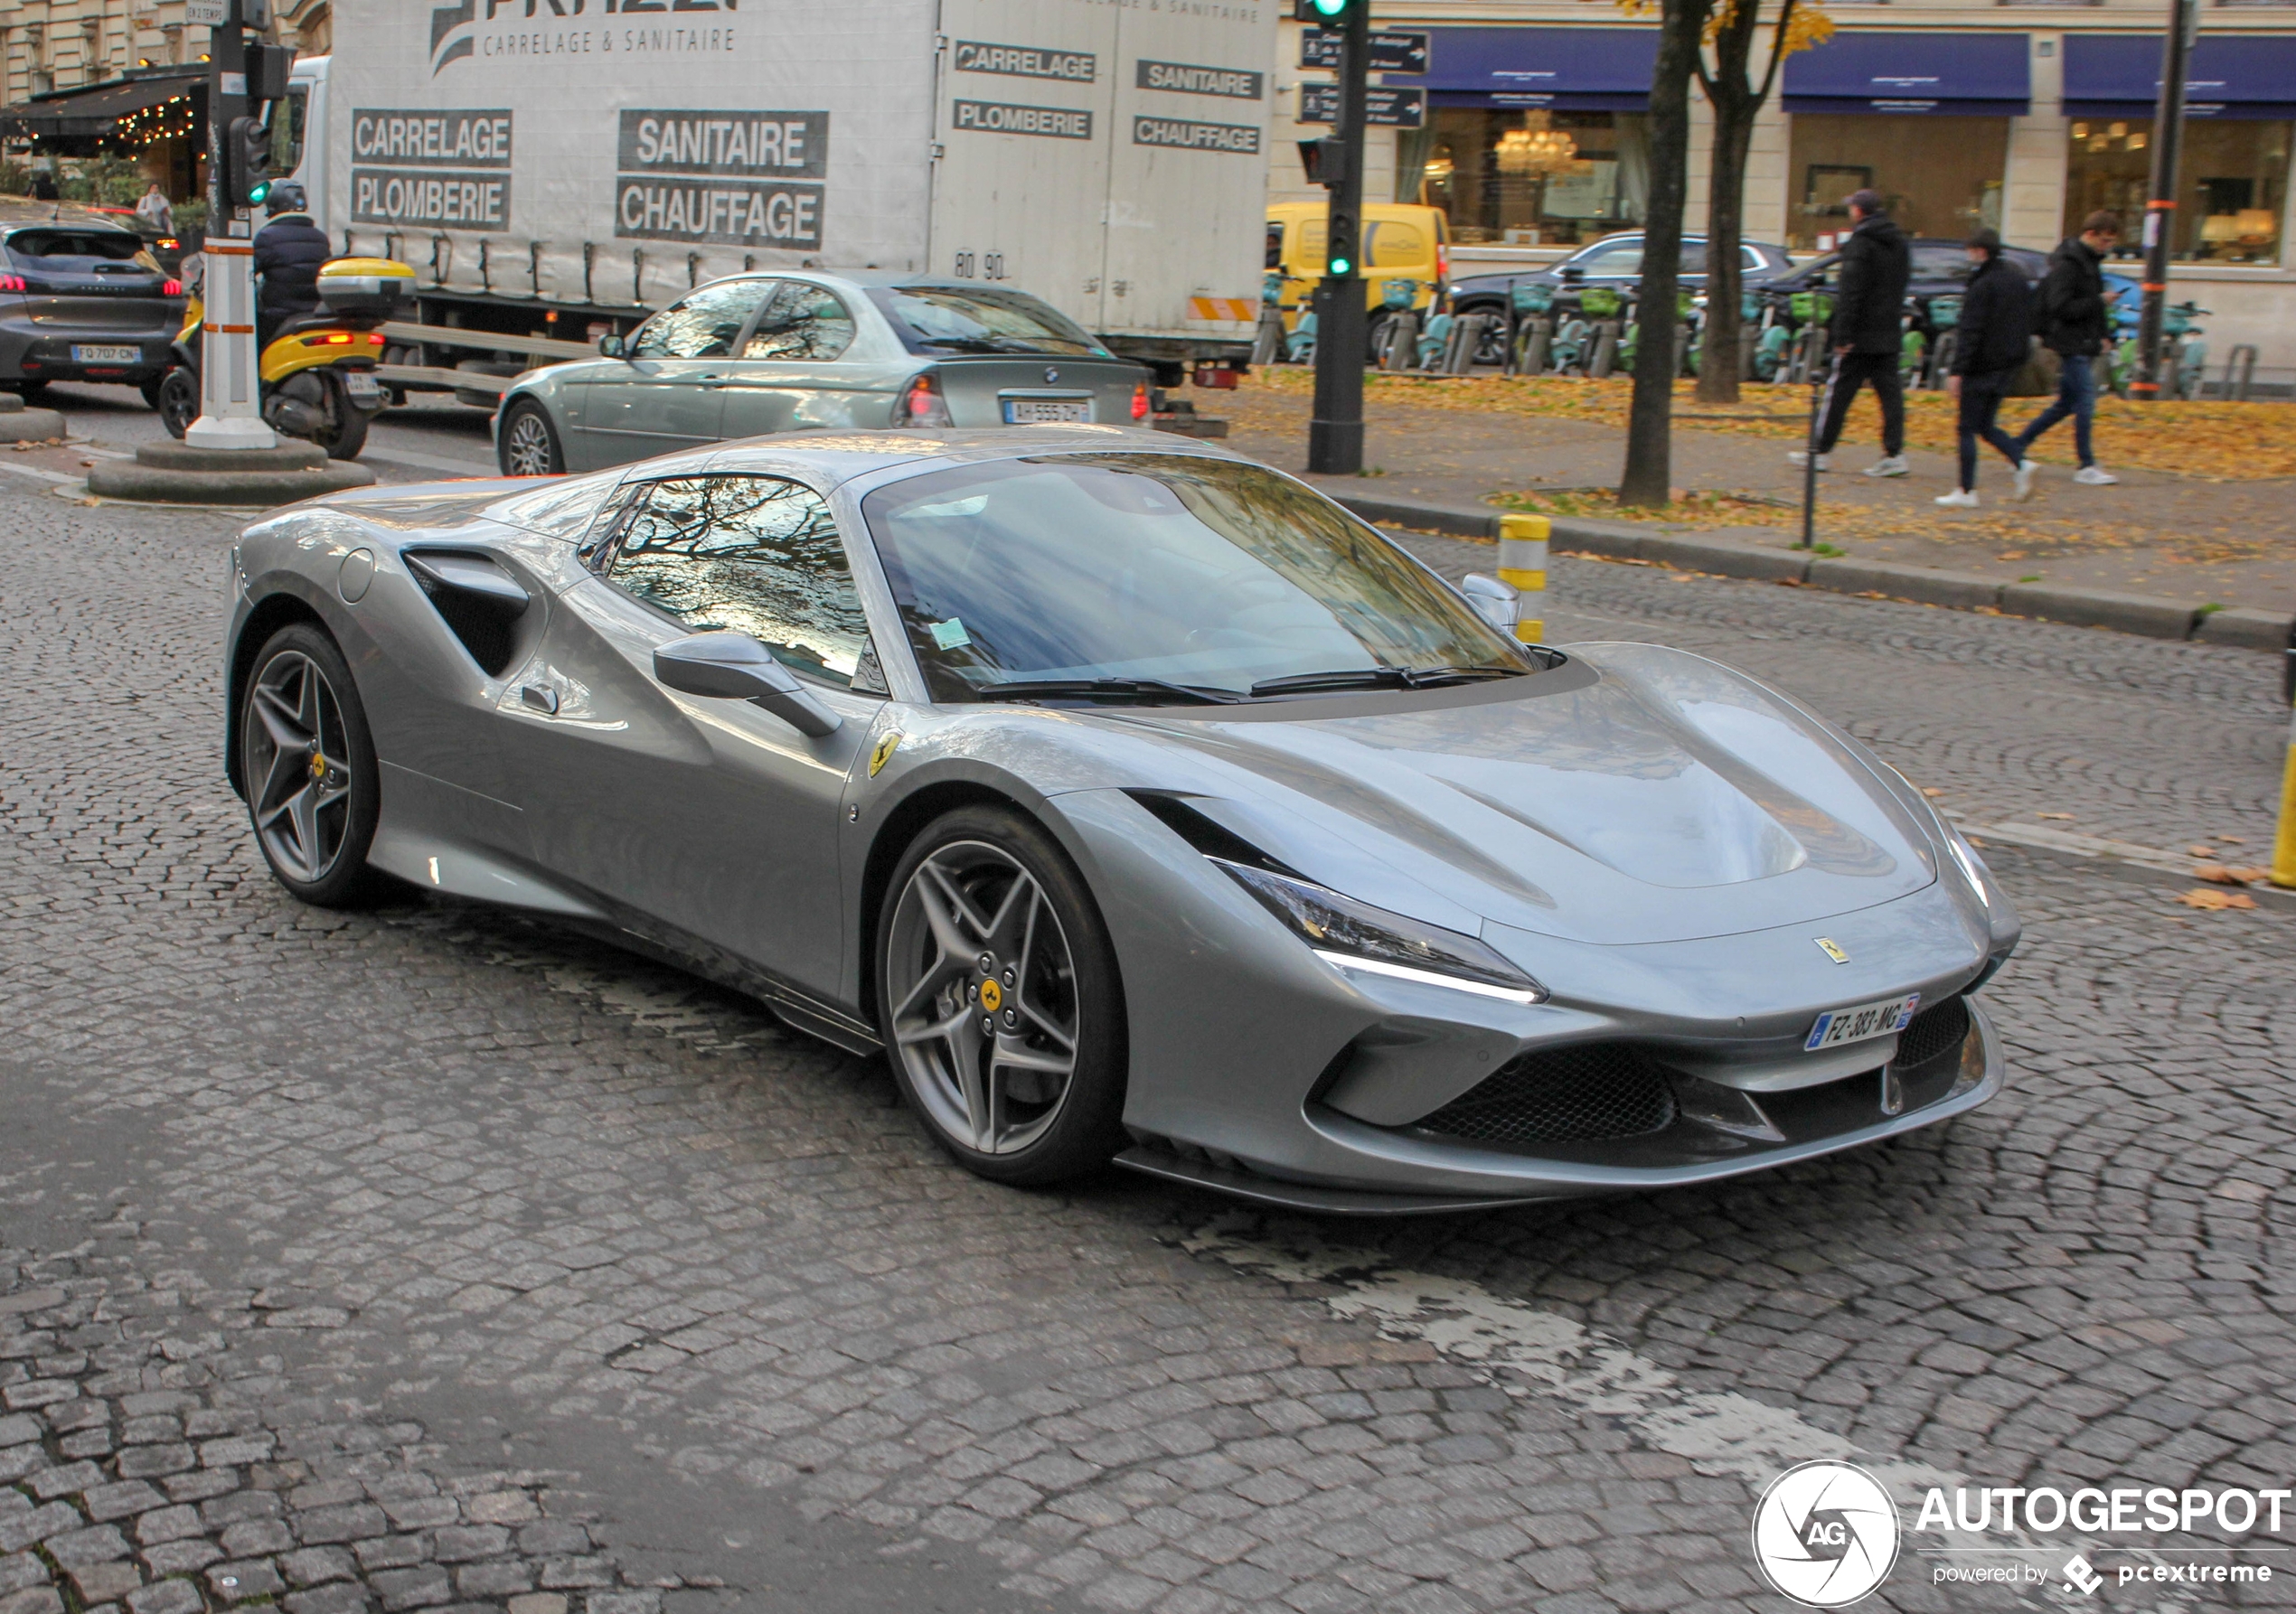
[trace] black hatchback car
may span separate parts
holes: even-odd
[[[100,222],[82,221],[13,226],[0,232],[0,388],[34,398],[52,380],[87,380],[135,385],[153,394],[170,361],[170,346],[179,330],[185,308],[182,285],[158,266],[136,232]]]
[[[1639,230],[1602,237],[1565,258],[1545,266],[1456,278],[1449,289],[1454,311],[1462,314],[1481,311],[1502,312],[1516,285],[1548,285],[1562,290],[1571,286],[1607,286],[1628,292],[1639,284],[1644,239]],[[1749,291],[1793,269],[1792,260],[1783,248],[1763,242],[1741,241],[1742,283]],[[1706,238],[1690,234],[1682,238],[1680,281],[1684,290],[1702,292],[1706,282]]]

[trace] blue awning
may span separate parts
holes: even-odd
[[[1547,108],[1560,110],[1646,111],[1658,48],[1659,31],[1654,27],[1535,27],[1490,26],[1430,28],[1429,72],[1422,78],[1388,73],[1385,82],[1424,85],[1434,106]]]
[[[2263,119],[2296,119],[2296,35],[2236,35],[2203,33],[2197,40],[2189,61],[2186,87],[2188,116],[2199,117]],[[2072,34],[2065,35],[2064,56],[2065,112],[2071,117],[2150,117],[2153,113],[2160,87],[2163,42],[2159,34]]]
[[[2029,109],[2029,41],[2024,33],[1919,33],[1856,29],[1839,32],[1826,43],[1788,58],[1784,70],[1783,106],[1788,112],[1896,115],[2024,116]]]

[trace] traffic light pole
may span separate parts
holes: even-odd
[[[268,449],[278,441],[261,418],[252,248],[255,208],[238,204],[234,179],[240,155],[234,148],[235,123],[253,110],[247,89],[248,50],[243,23],[247,0],[231,0],[230,21],[211,30],[212,69],[208,101],[209,170],[207,232],[203,250],[203,318],[201,352],[202,413],[184,434],[187,445],[212,449]]]
[[[2197,0],[2171,0],[2170,24],[2166,37],[2151,146],[2150,196],[2143,226],[2145,258],[2138,339],[2139,357],[2138,376],[2131,382],[2131,397],[2138,401],[2158,401],[2161,395],[2161,362],[2169,264],[2175,225],[2176,195],[2184,124],[2189,52],[2197,23]]]
[[[1325,163],[1336,157],[1339,174],[1329,178],[1326,271],[1316,292],[1315,386],[1310,427],[1308,470],[1323,474],[1355,474],[1363,464],[1362,392],[1367,354],[1367,314],[1360,264],[1364,141],[1369,46],[1369,0],[1343,0],[1334,18],[1332,0],[1310,0],[1306,14],[1314,22],[1337,23],[1341,41],[1337,120]]]

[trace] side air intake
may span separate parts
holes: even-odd
[[[527,589],[499,563],[484,556],[466,552],[409,551],[400,554],[410,575],[474,661],[491,677],[499,677],[509,668],[514,648],[514,626],[532,603]]]

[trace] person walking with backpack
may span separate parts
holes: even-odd
[[[1910,246],[1902,230],[1887,216],[1885,199],[1876,191],[1862,188],[1848,200],[1855,227],[1840,253],[1831,335],[1835,354],[1818,446],[1816,469],[1827,470],[1858,386],[1870,384],[1881,406],[1883,458],[1864,471],[1870,477],[1895,477],[1907,474],[1910,467],[1904,455],[1905,433],[1901,363],[1904,308],[1911,268]],[[1787,456],[1796,466],[1808,464],[1807,453],[1796,450]]]
[[[2118,216],[2102,210],[2087,216],[2078,235],[2064,240],[2052,254],[2037,297],[2041,341],[2063,360],[2057,398],[2039,415],[2023,427],[2015,439],[2021,463],[2033,442],[2068,415],[2074,419],[2075,446],[2080,464],[2072,480],[2089,486],[2113,485],[2119,479],[2096,465],[2092,441],[2097,388],[2095,364],[2111,337],[2112,313],[2104,290],[2102,264],[2120,237]]]
[[[1961,301],[1948,391],[1958,402],[1959,474],[1956,491],[1936,497],[1935,503],[1947,508],[1977,508],[1976,473],[1980,437],[2003,454],[2013,468],[2012,501],[2029,497],[2032,471],[2018,444],[1995,423],[2005,392],[2029,354],[2033,295],[2022,271],[2002,254],[1999,232],[1983,227],[1965,243],[1973,267]]]

